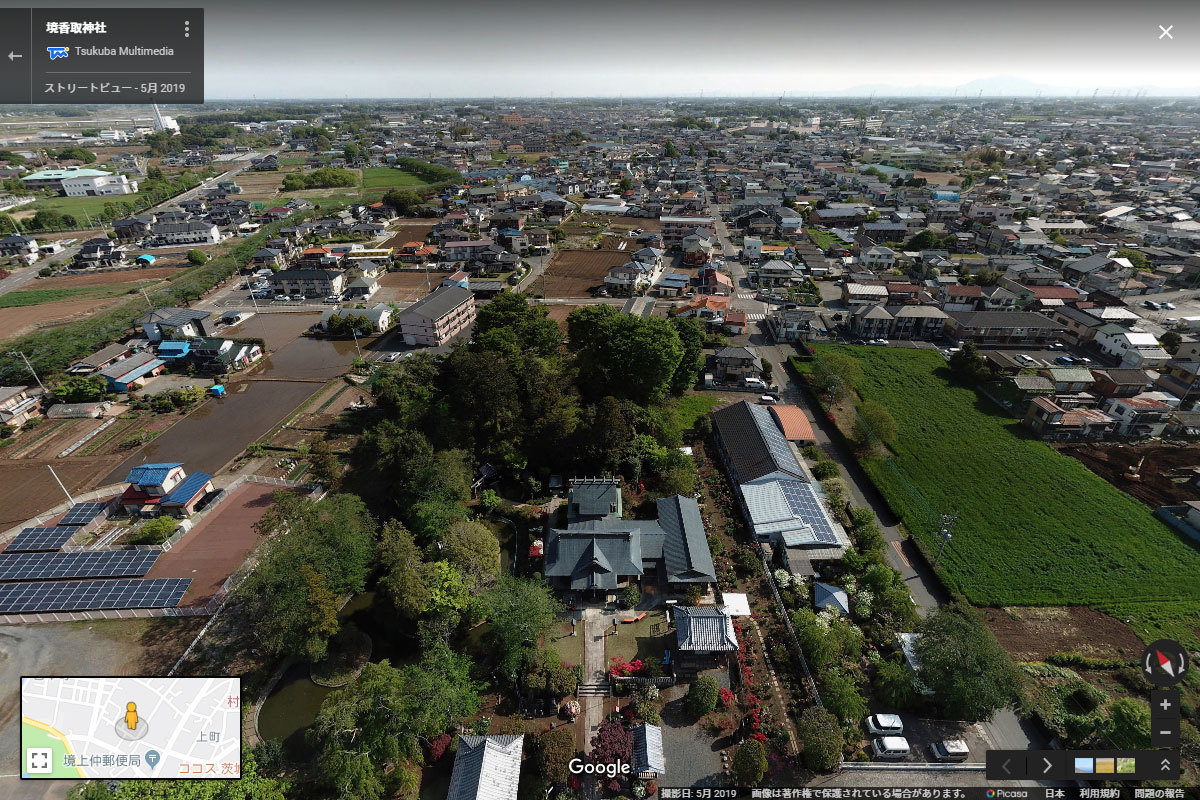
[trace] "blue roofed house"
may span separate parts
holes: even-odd
[[[605,602],[614,598],[617,592],[632,583],[652,581],[666,592],[681,592],[696,584],[706,594],[716,580],[714,566],[696,499],[678,495],[659,499],[657,505],[658,518],[654,520],[622,520],[621,490],[618,478],[573,478],[569,490],[566,529],[551,529],[546,543],[544,576],[554,585],[565,590],[579,593],[583,598]]]
[[[829,609],[841,614],[849,614],[850,610],[847,592],[839,587],[814,581],[813,604],[818,610]]]
[[[186,359],[190,353],[191,349],[191,345],[189,341],[162,341],[157,348],[157,354],[160,359],[167,361]]]
[[[523,735],[505,735],[487,736],[465,735],[460,737],[446,800],[516,800],[519,782],[523,743]]]
[[[146,377],[153,377],[161,373],[165,367],[165,361],[157,357],[155,353],[149,352],[140,352],[123,359],[100,371],[100,375],[106,379],[109,390],[119,392],[124,392],[142,387]]]
[[[211,474],[199,472],[188,475],[180,462],[142,463],[131,470],[125,480],[130,484],[118,499],[118,503],[123,510],[133,515],[147,515],[170,514],[178,516],[187,516],[193,513],[198,503],[208,494],[214,490],[211,480]]]

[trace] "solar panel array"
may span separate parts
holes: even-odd
[[[6,553],[21,552],[46,551],[57,551],[78,533],[78,528],[74,526],[54,526],[52,527],[33,527],[22,530],[5,549]]]
[[[0,581],[21,581],[78,578],[107,578],[143,576],[151,568],[161,553],[157,550],[118,550],[114,551],[92,551],[8,554],[0,554]]]
[[[68,510],[59,524],[65,526],[80,526],[87,525],[103,513],[107,507],[107,503],[101,502],[78,502]]]
[[[191,578],[162,578],[158,579],[129,579],[10,583],[0,584],[0,614],[57,612],[91,610],[174,607],[179,603],[191,583]]]
[[[809,483],[797,481],[780,481],[780,486],[789,505],[796,516],[804,520],[812,529],[817,540],[824,544],[834,546],[838,544],[838,539],[831,522],[814,487]]]

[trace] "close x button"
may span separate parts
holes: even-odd
[[[986,776],[989,781],[1020,780],[1027,778],[1027,759],[1030,753],[1023,751],[989,750],[986,754]]]

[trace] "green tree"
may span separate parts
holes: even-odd
[[[307,618],[304,623],[308,636],[303,653],[307,659],[314,662],[324,659],[328,653],[328,643],[339,631],[338,613],[340,606],[339,597],[329,590],[326,576],[307,564],[302,564],[298,576],[303,585]]]
[[[664,157],[673,159],[680,157],[680,152],[672,141],[668,140],[664,143],[663,152]]]
[[[694,719],[698,719],[716,708],[719,686],[715,678],[710,675],[701,675],[691,685],[684,701],[685,708]]]
[[[885,446],[894,444],[898,435],[898,427],[887,408],[876,400],[866,400],[858,407],[853,429],[854,441],[862,448],[872,448],[878,445]]]
[[[284,800],[294,796],[294,789],[289,779],[271,776],[278,771],[259,761],[256,751],[244,750],[241,755],[240,776],[238,780],[134,780],[117,783],[115,789],[110,789],[107,781],[94,781],[78,784],[69,791],[68,800]]]
[[[543,778],[550,784],[564,784],[570,779],[569,763],[577,754],[573,727],[567,726],[560,726],[536,738],[534,749],[534,761]]]
[[[1164,350],[1173,355],[1176,353],[1182,343],[1182,337],[1178,332],[1172,331],[1167,331],[1161,336],[1159,340]]]
[[[204,265],[209,259],[208,254],[201,250],[197,249],[192,249],[187,251],[186,258],[189,263],[193,265]]]
[[[821,695],[825,705],[833,715],[845,723],[850,723],[865,716],[867,712],[867,702],[852,678],[841,670],[826,671],[822,679],[824,688]]]
[[[179,525],[177,520],[169,516],[161,516],[144,522],[131,542],[135,544],[158,545],[163,543],[175,533]]]
[[[448,561],[456,567],[462,575],[471,594],[475,594],[494,583],[498,575],[500,553],[499,542],[495,534],[483,524],[477,522],[461,521],[451,525],[443,541],[443,552]]]
[[[384,194],[382,202],[395,209],[400,216],[411,216],[417,213],[424,204],[422,197],[414,191],[407,189],[393,189]]]
[[[342,469],[341,463],[329,443],[324,436],[319,436],[310,444],[308,458],[311,468],[311,474],[313,478],[327,488],[335,490],[340,480]]]
[[[391,520],[382,527],[378,547],[383,573],[377,586],[403,616],[414,619],[423,614],[428,606],[429,592],[425,579],[423,557],[410,532],[399,522]]]
[[[990,373],[987,363],[980,353],[974,341],[966,341],[961,348],[950,357],[949,364],[952,373],[960,380],[970,385],[975,385],[988,379]]]
[[[491,635],[499,646],[501,668],[507,676],[515,677],[525,650],[536,647],[539,637],[552,627],[563,609],[545,581],[521,579],[506,575],[501,577],[495,586],[484,593],[480,599],[482,609],[489,622]]]
[[[106,392],[106,386],[104,380],[97,376],[68,376],[56,385],[53,390],[54,397],[64,403],[80,403],[95,402],[103,399]]]
[[[670,392],[675,395],[681,395],[695,384],[704,364],[704,353],[705,333],[699,321],[693,317],[673,317],[671,322],[683,348],[683,352],[678,365],[672,375],[670,382]]]
[[[738,786],[756,786],[762,779],[768,766],[765,749],[761,743],[754,739],[749,739],[739,747],[731,762],[731,771]]]
[[[622,314],[610,305],[592,305],[577,309],[568,316],[568,334],[571,349],[577,352],[582,385],[595,396],[614,392],[640,402],[657,402],[666,396],[685,351],[678,332],[669,320],[658,318],[644,318]]]
[[[990,719],[996,711],[1009,706],[1014,700],[1017,684],[1016,670],[1006,651],[1001,647],[975,610],[962,604],[939,607],[920,623],[915,648],[920,667],[919,679],[931,690],[944,711],[955,718],[970,721]]]
[[[889,708],[904,710],[913,708],[918,700],[918,695],[913,683],[911,672],[906,664],[897,660],[883,660],[878,663],[872,685],[876,697]]]
[[[833,352],[822,355],[818,362],[818,369],[810,376],[814,386],[818,391],[827,394],[835,400],[839,400],[853,390],[862,379],[862,368],[856,359],[844,353]]]
[[[1102,728],[1104,737],[1112,747],[1119,749],[1145,749],[1150,747],[1150,712],[1145,702],[1129,697],[1120,697],[1108,706],[1108,718],[1104,723]]]
[[[404,775],[395,775],[391,768],[402,760],[415,761],[420,758],[420,745],[449,730],[453,723],[476,714],[480,706],[479,687],[470,677],[471,659],[453,652],[442,640],[426,641],[420,663],[394,669],[387,660],[366,664],[358,680],[326,697],[308,736],[317,751],[316,762],[321,780],[345,800],[379,800],[397,789],[395,781]]]
[[[802,712],[797,721],[797,731],[803,753],[804,764],[810,769],[817,771],[827,771],[836,768],[840,762],[844,741],[844,735],[837,719],[827,709],[817,706],[811,706]]]
[[[1151,269],[1148,259],[1144,254],[1138,250],[1127,248],[1120,248],[1115,252],[1115,257],[1127,259],[1137,271],[1143,271]]]

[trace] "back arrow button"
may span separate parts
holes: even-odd
[[[8,57],[10,61],[15,61],[15,59],[23,57],[23,54],[17,54],[14,52],[10,51]]]

